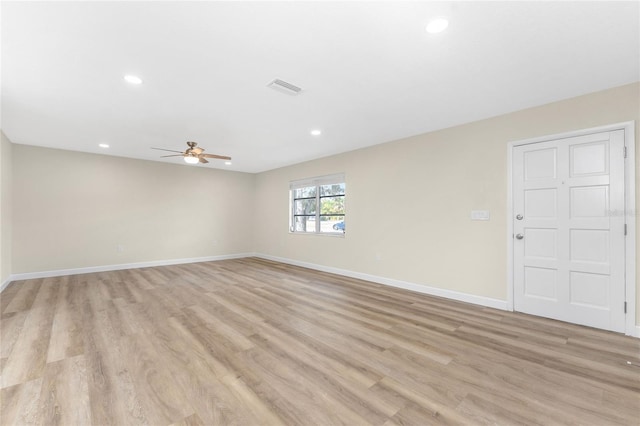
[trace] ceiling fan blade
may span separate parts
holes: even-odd
[[[159,150],[170,152],[183,153],[182,151],[170,150],[161,148],[157,148],[153,147],[150,149]]]
[[[200,163],[204,163],[205,164],[210,162],[208,161],[204,158],[201,156],[199,158]]]
[[[231,157],[218,155],[212,154],[201,154],[200,157],[212,158],[226,160],[231,160]]]
[[[181,154],[176,154],[174,155],[170,155],[162,156],[159,158],[174,157],[180,156],[182,157],[185,155]]]

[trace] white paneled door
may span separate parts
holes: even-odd
[[[624,149],[624,130],[618,130],[582,136],[517,146],[513,148],[514,310],[522,312],[613,331],[625,332],[625,302]]]

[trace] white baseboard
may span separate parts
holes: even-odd
[[[0,285],[0,294],[13,280],[11,276],[8,276]]]
[[[158,266],[163,266],[222,260],[250,257],[254,255],[253,253],[240,253],[238,254],[223,255],[192,258],[174,259],[121,264],[99,266],[68,269],[64,269],[48,271],[12,274],[8,279],[8,283],[3,284],[2,290],[11,281],[72,275],[119,270],[142,268]]]
[[[636,325],[632,330],[632,334],[630,334],[630,336],[638,338],[640,338],[640,325]]]
[[[454,291],[388,278],[326,266],[284,258],[257,253],[255,253],[255,257],[293,265],[326,272],[364,280],[390,286],[409,290],[421,293],[460,301],[502,310],[508,310],[508,304],[506,300],[501,300]]]

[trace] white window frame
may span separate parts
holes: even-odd
[[[291,181],[289,187],[289,233],[300,235],[318,235],[340,237],[345,237],[345,231],[325,232],[320,231],[321,224],[320,215],[321,217],[320,206],[320,186],[326,185],[341,184],[345,184],[345,192],[344,196],[345,204],[345,213],[342,220],[346,222],[346,183],[344,173],[330,175]],[[307,187],[312,187],[316,186],[316,196],[315,231],[295,231],[294,190]]]

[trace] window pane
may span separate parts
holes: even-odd
[[[294,232],[309,232],[313,233],[316,232],[316,222],[314,216],[299,216],[294,218]]]
[[[294,200],[294,215],[315,215],[316,209],[316,198],[312,199],[308,199]]]
[[[302,198],[315,197],[316,195],[316,186],[310,186],[312,187],[307,187],[299,188],[294,190],[294,198]]]
[[[332,215],[337,214],[342,215],[345,213],[344,202],[345,196],[338,196],[334,197],[325,197],[320,199],[320,215]]]
[[[325,185],[320,186],[320,196],[343,195],[345,194],[345,184],[343,183],[337,183],[339,184]]]
[[[344,216],[320,216],[321,221],[320,224],[321,224],[320,231],[322,233],[345,233],[345,227]]]

